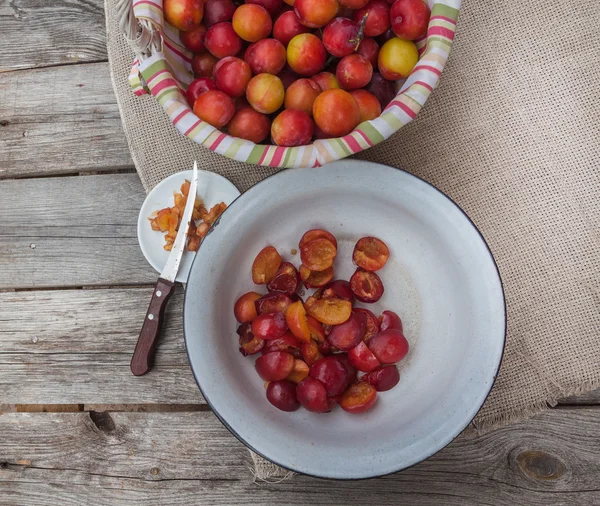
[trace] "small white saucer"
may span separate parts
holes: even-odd
[[[164,233],[152,230],[148,219],[152,216],[154,212],[166,207],[172,207],[174,203],[173,194],[180,191],[180,187],[186,179],[192,180],[192,169],[174,174],[165,179],[152,189],[142,205],[138,219],[137,229],[139,245],[146,259],[155,270],[160,273],[166,262],[170,252],[164,249]],[[224,202],[229,206],[240,194],[239,190],[227,179],[212,172],[198,170],[198,196],[202,199],[207,210],[216,204]],[[176,279],[179,282],[186,282],[196,252],[190,252],[185,249]]]

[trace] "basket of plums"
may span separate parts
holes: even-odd
[[[151,93],[155,96],[177,129],[185,136],[220,154],[243,162],[278,167],[314,167],[354,154],[381,142],[414,118],[438,83],[453,41],[461,0],[133,0],[133,15],[160,35],[160,44],[136,59],[130,80],[137,94]]]

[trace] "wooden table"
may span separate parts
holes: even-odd
[[[582,504],[600,504],[600,392],[565,400],[541,415],[469,441],[462,437],[427,461],[401,473],[369,481],[335,482],[299,476],[279,484],[253,484],[248,451],[222,426],[204,402],[189,370],[182,335],[182,289],[172,299],[155,370],[141,379],[131,376],[128,365],[157,275],[141,256],[136,237],[136,217],[145,194],[131,162],[110,82],[104,36],[103,4],[101,0],[1,0],[0,105],[0,456],[0,505],[110,504],[361,504]]]

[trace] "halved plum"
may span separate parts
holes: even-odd
[[[301,343],[290,332],[286,332],[283,336],[269,341],[265,341],[265,345],[260,352],[264,354],[274,351],[282,351],[290,353],[296,358],[302,358],[301,349]]]
[[[252,331],[255,336],[261,339],[270,340],[282,337],[287,332],[288,328],[286,324],[286,319],[283,313],[279,312],[275,312],[273,313],[267,313],[259,315],[252,323]]]
[[[356,312],[364,313],[366,317],[366,324],[365,333],[363,337],[363,341],[368,342],[373,336],[377,334],[380,330],[378,319],[373,312],[367,309],[361,308],[354,308],[353,311]]]
[[[252,332],[250,323],[244,323],[238,327],[237,332],[239,336],[240,353],[245,356],[251,355],[259,352],[265,345],[265,341],[256,337]]]
[[[323,237],[311,240],[300,247],[300,255],[302,264],[312,271],[324,271],[332,267],[337,253],[337,249],[333,242]]]
[[[335,280],[326,284],[320,292],[320,298],[335,298],[349,301],[354,304],[354,295],[350,286],[349,282],[345,280]]]
[[[370,372],[381,366],[381,363],[369,349],[363,340],[360,343],[348,352],[348,357],[351,364],[359,370],[363,372]]]
[[[255,301],[262,296],[256,292],[247,292],[238,298],[238,299],[234,305],[234,315],[238,322],[243,323],[251,322],[257,317],[257,311]]]
[[[282,262],[281,256],[273,246],[267,246],[260,251],[253,262],[252,269],[252,279],[255,284],[265,284],[271,281],[277,272]]]
[[[403,325],[401,320],[399,316],[394,312],[387,310],[382,312],[378,319],[380,331],[386,330],[391,328],[400,330],[402,333],[403,329]]]
[[[376,271],[382,268],[386,263],[389,257],[389,250],[386,244],[382,241],[374,237],[362,237],[356,244],[353,253],[353,260],[356,265],[367,271]]]
[[[293,368],[289,375],[287,376],[287,380],[297,384],[309,375],[310,368],[303,360],[299,359],[295,359]]]
[[[348,372],[350,379],[349,385],[356,382],[358,374],[357,369],[352,365],[350,361],[347,353],[336,353],[335,355],[345,366]]]
[[[350,301],[339,299],[318,299],[312,295],[305,301],[305,307],[308,314],[312,316],[321,323],[329,325],[337,325],[343,323],[348,320],[352,312],[352,305]]]
[[[357,346],[362,339],[365,333],[366,323],[366,317],[364,313],[358,312],[352,312],[349,318],[343,324],[334,325],[330,333],[327,338],[331,345],[343,351],[347,351]]]
[[[292,300],[286,293],[273,291],[264,295],[255,301],[256,310],[258,315],[275,312],[280,312],[285,313],[287,309],[292,303]]]
[[[303,245],[315,239],[319,238],[323,238],[327,239],[332,242],[337,250],[337,241],[335,237],[330,233],[322,229],[313,229],[306,232],[302,237],[299,243],[299,247],[302,248]]]
[[[317,361],[323,357],[322,353],[320,351],[319,346],[312,340],[307,343],[302,343],[301,347],[301,351],[302,357],[307,364],[312,367]]]
[[[361,381],[350,386],[343,394],[340,403],[341,408],[345,411],[355,414],[363,413],[372,408],[376,401],[377,397],[377,392],[374,386],[364,381]]]
[[[294,358],[291,354],[284,352],[276,351],[260,356],[255,362],[255,368],[262,379],[266,381],[277,381],[285,379],[290,373],[294,366]]]
[[[289,262],[283,262],[273,278],[268,282],[267,286],[268,292],[277,291],[282,292],[290,296],[296,292],[299,284],[299,280],[298,273],[294,265]]]
[[[306,265],[301,265],[299,269],[300,277],[306,288],[319,288],[325,285],[330,282],[333,277],[334,273],[333,267],[328,268],[323,271],[312,271],[305,266]]]
[[[394,387],[399,381],[399,373],[397,367],[394,365],[388,365],[375,370],[363,376],[362,380],[366,381],[374,386],[378,392],[387,391]]]
[[[310,370],[309,376],[320,381],[325,387],[328,396],[335,396],[343,393],[350,382],[350,376],[346,367],[343,362],[338,359],[336,355],[330,355],[322,358],[313,365]]]
[[[285,316],[286,324],[290,331],[296,338],[302,342],[309,342],[311,338],[309,326],[308,324],[306,311],[302,302],[298,301],[290,304],[286,311]]]
[[[378,301],[382,296],[384,292],[384,287],[382,281],[376,273],[363,270],[359,268],[355,271],[350,280],[351,288],[355,296],[359,301],[367,303],[373,303]]]
[[[334,350],[334,349],[329,342],[325,339],[323,343],[317,345],[320,352],[323,356],[325,356],[333,354]]]
[[[313,317],[307,314],[307,321],[310,333],[310,338],[316,342],[321,346],[325,341],[325,335],[322,324]]]
[[[369,341],[368,346],[377,359],[383,364],[393,364],[398,362],[406,356],[409,350],[409,346],[408,342],[400,330],[396,329],[388,329],[378,333]]]
[[[297,398],[296,391],[296,385],[289,381],[285,380],[281,380],[279,381],[273,381],[268,384],[266,392],[267,398],[272,405],[283,411],[289,412],[296,411],[301,405]]]
[[[338,406],[341,400],[342,394],[330,397],[327,397],[328,409],[329,407],[328,411],[334,410],[333,409],[337,406]]]
[[[321,382],[309,376],[299,383],[296,389],[296,393],[298,400],[306,410],[313,412],[322,413],[331,410],[327,401],[327,395],[325,387]]]

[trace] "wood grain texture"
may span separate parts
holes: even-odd
[[[2,29],[2,50],[0,54],[0,72],[19,69],[107,60],[103,0],[7,0],[0,2],[0,25]]]
[[[0,493],[9,504],[46,505],[57,504],[128,505],[138,501],[150,505],[179,504],[293,504],[472,505],[590,505],[600,503],[600,468],[597,464],[600,453],[600,417],[594,408],[552,410],[526,423],[517,424],[471,440],[461,437],[430,459],[403,472],[372,480],[337,482],[300,476],[278,484],[253,484],[250,480],[248,451],[209,413],[38,413],[34,414],[16,413],[0,415]]]
[[[110,79],[108,63],[98,63],[5,73],[0,80],[0,92],[3,98],[0,102],[0,178],[62,174],[92,171],[109,171],[133,168]]]
[[[159,341],[154,370],[142,377],[133,377],[129,367],[131,358],[153,288],[35,291],[0,293],[0,404],[137,404],[141,403],[196,404],[204,402],[190,370],[183,340],[182,321],[183,290],[179,287],[173,296],[167,309],[164,331]]]
[[[48,178],[0,181],[0,288],[19,288],[68,287],[89,285],[154,284],[158,276],[142,255],[137,238],[137,217],[145,195],[137,174],[113,174],[100,176]]]

